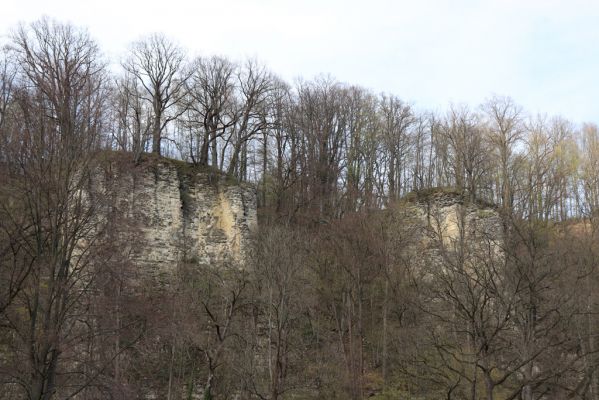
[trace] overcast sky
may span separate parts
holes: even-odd
[[[129,43],[148,33],[160,31],[177,41],[191,53],[204,55],[219,54],[233,58],[256,57],[289,82],[298,77],[311,78],[320,73],[327,73],[342,81],[395,94],[421,108],[444,109],[450,102],[477,105],[492,94],[509,95],[529,111],[561,115],[577,122],[590,121],[599,122],[599,103],[596,98],[599,79],[599,0],[494,0],[484,1],[462,0],[421,0],[403,1],[361,0],[225,0],[221,1],[143,0],[3,0],[0,9],[0,31],[6,33],[20,22],[30,22],[44,15],[87,28],[111,60],[118,60],[125,52]]]

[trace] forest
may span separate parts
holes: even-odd
[[[532,115],[507,96],[492,95],[481,105],[451,104],[443,111],[421,110],[407,99],[338,81],[326,75],[286,82],[255,59],[233,60],[220,56],[193,56],[163,34],[151,34],[131,44],[120,60],[108,60],[85,28],[45,18],[10,30],[0,54],[0,399],[270,399],[478,400],[599,399],[599,297],[595,289],[599,279],[599,130],[593,122],[573,122],[559,116]],[[109,191],[89,191],[91,178],[110,161],[123,169],[133,169],[165,158],[256,187],[259,223],[245,264],[206,265],[181,256],[167,284],[158,287],[140,278],[134,256],[137,239],[135,218],[122,210]],[[425,245],[437,249],[433,258],[424,249],[409,212],[411,199],[451,192],[464,204],[482,205],[498,215],[502,238],[469,238],[464,228],[452,242],[433,236]]]

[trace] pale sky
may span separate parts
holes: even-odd
[[[0,9],[0,32],[7,33],[19,22],[30,22],[44,15],[87,28],[110,60],[117,62],[125,53],[129,43],[149,33],[162,32],[179,43],[193,55],[224,55],[236,60],[253,56],[289,82],[300,76],[309,79],[320,73],[329,74],[341,81],[362,86],[377,92],[393,93],[422,109],[445,109],[451,102],[477,105],[493,94],[509,95],[529,112],[563,116],[577,122],[599,122],[599,103],[596,96],[599,83],[599,0],[423,0],[401,1],[365,0],[251,0],[195,1],[173,0],[107,0],[101,1],[69,0],[3,0]]]

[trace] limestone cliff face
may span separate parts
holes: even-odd
[[[249,239],[257,224],[256,193],[251,185],[228,182],[226,178],[216,172],[198,171],[181,162],[163,159],[150,165],[142,165],[130,171],[122,170],[107,185],[116,186],[108,191],[118,191],[119,205],[133,221],[136,233],[135,244],[131,245],[135,262],[149,274],[158,277],[173,271],[179,261],[183,261],[214,266],[224,263],[234,263],[243,264],[249,244]]]
[[[462,239],[471,241],[489,239],[501,239],[501,221],[497,210],[491,205],[478,202],[466,201],[462,195],[449,191],[439,191],[417,199],[415,203],[420,215],[426,222],[426,226],[447,245]]]
[[[501,218],[496,208],[491,205],[480,202],[471,202],[458,193],[448,190],[437,189],[423,194],[414,194],[403,208],[404,217],[411,221],[416,239],[419,256],[430,261],[434,259],[438,262],[440,257],[456,252],[467,253],[466,257],[472,262],[483,257],[489,259],[497,259],[502,257],[503,239],[503,234]]]

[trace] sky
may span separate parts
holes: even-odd
[[[328,74],[341,81],[396,95],[420,109],[445,110],[451,103],[477,106],[493,95],[510,96],[528,112],[562,116],[576,122],[599,122],[599,0],[415,0],[409,1],[355,0],[194,0],[3,0],[0,9],[0,34],[7,34],[21,22],[30,22],[45,16],[86,28],[101,47],[107,58],[116,63],[125,56],[130,43],[154,32],[162,32],[185,48],[191,55],[222,55],[237,60],[252,57],[267,65],[273,72],[290,82],[300,77],[310,79],[320,74]]]

